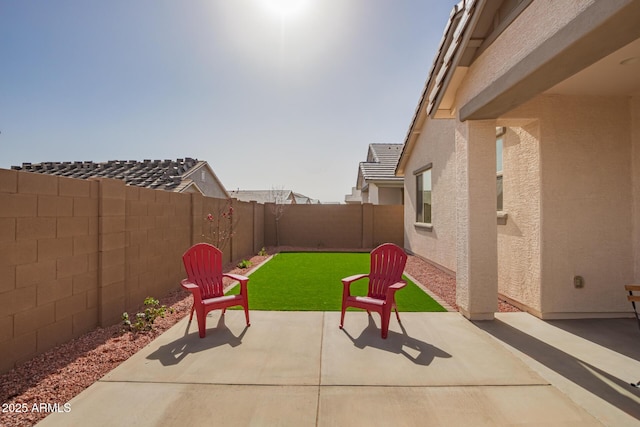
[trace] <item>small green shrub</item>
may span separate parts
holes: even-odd
[[[124,312],[122,316],[124,331],[141,332],[153,330],[153,324],[158,317],[164,317],[166,312],[172,313],[176,310],[172,308],[168,308],[164,305],[160,306],[158,300],[152,297],[147,297],[144,301],[144,306],[146,307],[143,312],[136,313],[133,323],[127,312]]]
[[[267,256],[267,250],[266,252],[265,247],[262,247],[262,248],[258,253],[259,256]]]
[[[237,264],[237,267],[243,269],[248,268],[252,266],[252,264],[250,261],[246,260],[243,260]]]

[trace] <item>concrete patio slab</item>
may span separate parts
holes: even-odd
[[[628,427],[640,425],[640,389],[630,387],[630,383],[640,381],[640,334],[635,319],[590,319],[545,321],[524,313],[497,313],[494,322],[477,322],[476,325],[497,340],[560,391],[594,415],[606,425]]]
[[[633,323],[607,324],[623,331],[613,332],[597,320],[592,324],[544,322],[525,313],[499,314],[494,321],[472,323],[457,313],[402,313],[402,327],[392,318],[389,339],[380,339],[379,318],[369,319],[364,312],[348,312],[344,331],[338,328],[339,312],[252,312],[252,326],[246,329],[241,311],[228,311],[224,318],[214,312],[209,320],[207,338],[199,339],[195,323],[188,328],[186,318],[70,402],[72,412],[50,414],[39,426],[129,425],[152,426],[196,425],[252,426],[413,425],[447,426],[458,425],[632,426],[640,424],[640,391],[622,382],[640,376],[640,353],[629,347],[639,331],[627,328]]]
[[[442,427],[459,426],[487,427],[504,426],[602,426],[597,420],[583,410],[579,408],[564,395],[551,386],[538,385],[525,387],[515,386],[444,387],[363,387],[356,389],[352,387],[322,387],[320,396],[318,426],[384,426],[390,424],[389,420],[393,420],[393,425]]]
[[[344,329],[338,329],[340,312],[327,312],[325,316],[323,352],[322,385],[365,385],[430,386],[453,385],[467,386],[476,385],[499,385],[548,384],[545,380],[497,343],[487,340],[485,334],[476,328],[469,328],[469,322],[458,313],[401,313],[402,326],[392,315],[388,337],[385,341],[380,336],[380,317],[376,314],[368,316],[366,312],[346,312]]]
[[[39,425],[108,427],[119,426],[200,426],[204,427],[217,426],[316,426],[318,386],[247,386],[173,383],[98,382],[72,401],[71,413],[63,414],[53,414],[43,420]]]
[[[195,318],[187,331],[188,317],[181,321],[123,364],[104,377],[101,381],[136,381],[220,384],[317,385],[320,372],[320,353],[322,337],[322,312],[302,313],[298,312],[286,313],[259,311],[251,312],[251,327],[246,327],[244,312],[237,310],[228,310],[223,317],[218,310],[209,314],[207,321],[207,336],[200,340]]]

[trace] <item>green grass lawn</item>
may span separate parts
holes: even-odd
[[[248,284],[249,306],[251,310],[282,311],[340,311],[342,296],[342,278],[359,273],[368,273],[370,253],[291,252],[285,252],[277,255],[252,274]],[[428,312],[447,311],[411,281],[404,277],[408,285],[396,293],[396,300],[399,311]],[[353,283],[351,287],[352,294],[363,295],[367,293],[368,279],[363,279]],[[234,294],[240,291],[237,285],[229,293]]]

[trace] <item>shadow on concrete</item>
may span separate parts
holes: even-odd
[[[397,354],[401,354],[414,363],[420,365],[429,365],[435,357],[448,358],[452,357],[450,354],[432,345],[425,342],[409,336],[401,323],[402,334],[389,330],[387,339],[382,339],[380,335],[380,330],[369,313],[368,318],[368,325],[357,338],[352,337],[344,328],[342,330],[357,348],[363,349],[366,347],[371,347]]]
[[[168,344],[162,346],[148,356],[147,359],[152,360],[158,360],[165,366],[176,365],[189,354],[193,354],[213,348],[225,345],[229,345],[235,347],[241,344],[244,336],[249,326],[245,326],[240,335],[236,336],[229,330],[225,323],[225,316],[221,315],[215,328],[208,328],[206,337],[201,339],[197,331],[192,333],[188,333],[189,325],[187,325],[187,329],[184,336]]]
[[[544,321],[547,323],[558,328],[626,356],[640,362],[640,332],[635,319],[631,318],[619,318],[617,319],[583,319],[561,320],[550,320]]]
[[[579,386],[640,421],[640,406],[638,402],[640,395],[640,390],[630,386],[630,381],[626,382],[600,369],[521,331],[497,319],[490,322],[473,322],[478,328],[485,331],[499,340],[520,351]],[[630,372],[630,380],[635,380],[636,373]]]

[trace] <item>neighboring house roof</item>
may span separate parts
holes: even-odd
[[[12,166],[12,169],[31,172],[82,179],[99,178],[110,178],[124,180],[127,185],[178,192],[191,192],[196,191],[204,193],[190,177],[197,171],[204,169],[212,175],[224,193],[226,191],[207,162],[187,157],[183,159],[171,160],[112,160],[105,162],[82,161],[70,162],[60,162],[24,163],[20,166]]]
[[[402,151],[403,144],[391,144],[375,143],[369,145],[367,157],[367,161],[360,162],[359,166],[357,184],[357,189],[361,189],[366,188],[369,182],[386,183],[391,183],[395,184],[403,182],[403,177],[395,177],[395,171],[398,160]]]
[[[319,200],[310,198],[299,193],[296,193],[291,190],[233,190],[229,192],[231,198],[235,198],[241,201],[255,201],[262,204],[267,203],[272,203],[277,200],[279,204],[282,200],[284,204],[320,204]]]

